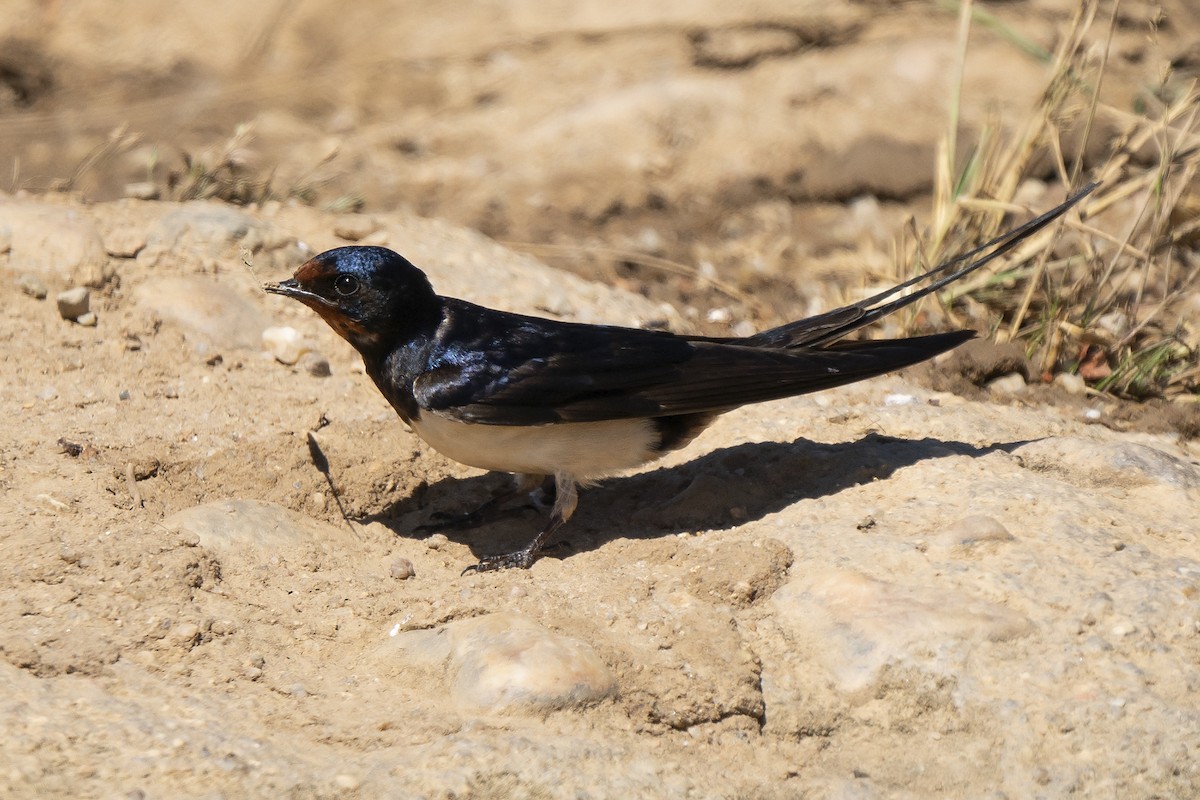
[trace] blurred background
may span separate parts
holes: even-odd
[[[1192,0],[978,0],[964,5],[950,0],[761,0],[732,4],[714,0],[441,2],[293,0],[180,4],[154,0],[8,0],[0,10],[0,191],[68,191],[90,200],[215,198],[250,206],[276,201],[305,203],[338,212],[406,210],[459,222],[565,268],[681,305],[701,326],[794,317],[828,303],[810,287],[861,285],[863,272],[889,276],[912,255],[896,249],[913,221],[943,220],[934,238],[951,246],[947,201],[971,194],[1043,208],[1062,197],[1067,178],[1099,172],[1120,156],[1109,182],[1186,158],[1195,133],[1194,80],[1200,68],[1200,7]],[[1187,190],[1175,193],[1164,224],[1189,224]],[[1114,226],[1146,214],[1133,205],[1114,218]]]

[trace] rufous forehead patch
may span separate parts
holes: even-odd
[[[320,279],[332,277],[337,272],[331,260],[327,260],[318,255],[303,264],[295,271],[294,278],[303,285]]]

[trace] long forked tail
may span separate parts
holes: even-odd
[[[991,240],[984,244],[949,260],[924,273],[859,302],[762,332],[740,340],[740,344],[778,348],[810,347],[828,343],[923,298],[987,265],[1054,221],[1098,187],[1099,182],[1091,182],[1061,204],[1024,224]],[[888,299],[913,286],[940,274],[938,279],[919,289],[895,299]],[[969,263],[953,273],[949,270],[965,262]]]

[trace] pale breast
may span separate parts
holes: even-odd
[[[659,435],[648,420],[617,420],[583,423],[562,423],[537,426],[509,426],[469,424],[426,411],[410,425],[424,441],[444,455],[463,464],[489,470],[547,475],[560,471],[567,472],[580,481],[602,477],[643,464],[661,455],[654,448]]]

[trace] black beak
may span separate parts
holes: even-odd
[[[292,278],[276,283],[263,284],[263,289],[267,292],[281,295],[292,298],[311,306],[337,307],[335,303],[319,295],[302,288],[296,279]]]
[[[268,283],[263,285],[263,289],[268,292],[293,297],[297,297],[303,293],[295,279],[288,279],[277,283]]]

